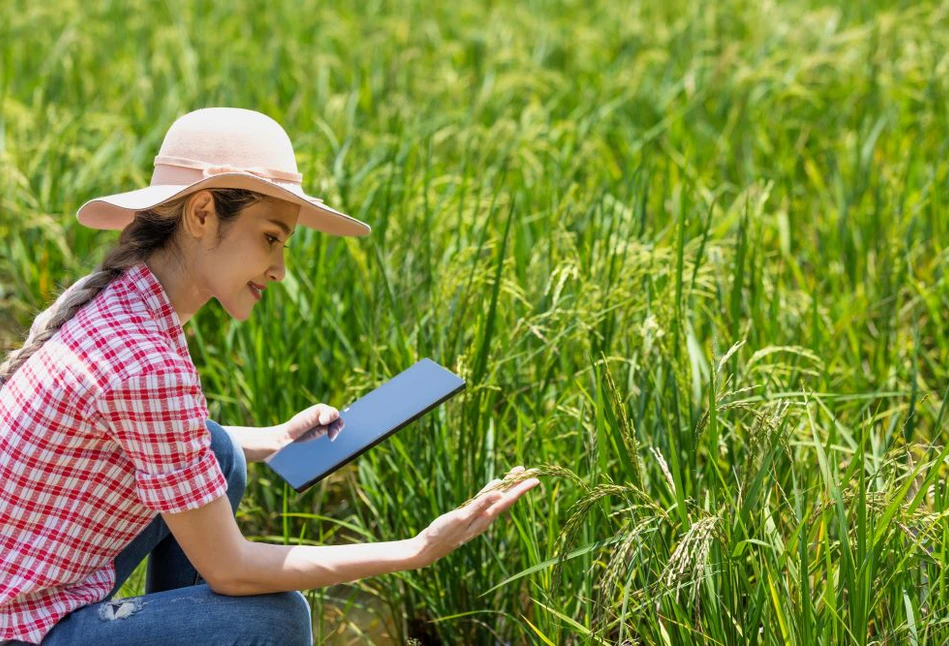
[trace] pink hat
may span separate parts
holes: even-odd
[[[215,107],[196,110],[180,117],[170,127],[154,160],[154,169],[149,187],[93,199],[82,205],[76,214],[80,223],[90,228],[120,230],[132,221],[134,212],[156,206],[160,203],[204,189],[217,188],[236,188],[250,190],[300,205],[298,224],[337,236],[364,236],[372,231],[368,225],[323,204],[322,200],[307,195],[302,188],[302,175],[298,173],[292,144],[285,130],[273,119],[256,111],[238,108]]]

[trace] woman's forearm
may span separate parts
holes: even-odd
[[[243,541],[240,560],[233,569],[234,577],[217,591],[227,595],[240,596],[277,592],[314,589],[383,574],[423,567],[416,541],[406,540],[326,546],[287,546]]]
[[[278,447],[275,443],[279,431],[279,427],[258,427],[224,426],[225,431],[229,434],[242,449],[247,463],[261,461],[273,453]]]

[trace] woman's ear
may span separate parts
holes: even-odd
[[[182,225],[185,231],[194,238],[201,239],[214,240],[214,236],[217,229],[218,221],[213,197],[209,190],[202,190],[197,192],[188,199],[184,208]]]

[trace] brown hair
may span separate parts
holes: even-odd
[[[0,387],[67,321],[127,269],[145,260],[153,253],[170,245],[179,227],[186,204],[191,194],[136,213],[131,223],[123,229],[117,243],[106,255],[100,267],[94,272],[80,279],[64,291],[53,305],[37,317],[23,346],[9,353],[0,366]],[[221,226],[218,235],[219,240],[242,210],[264,198],[261,194],[241,189],[210,189]]]

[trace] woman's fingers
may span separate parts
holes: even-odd
[[[525,471],[525,467],[518,465],[511,469],[505,478],[505,480],[509,478],[515,478],[522,475]],[[508,483],[502,487],[504,491],[509,490],[516,483]]]
[[[339,416],[339,411],[334,407],[324,404],[319,404],[316,406],[317,410],[317,415],[318,423],[322,425],[326,425],[337,419]]]
[[[508,509],[525,493],[539,484],[539,479],[532,478],[521,482],[502,493],[481,513],[476,516],[469,527],[470,533],[465,542],[484,532],[498,517]]]
[[[315,427],[328,425],[341,417],[338,410],[335,407],[321,403],[309,407],[296,414],[285,424],[292,440],[311,430]]]
[[[496,486],[503,481],[497,477],[489,482],[478,492],[477,497]]]
[[[496,478],[487,483],[476,495],[480,495],[498,486],[507,479],[515,476],[525,471],[524,467],[519,465],[514,467],[503,478]],[[506,489],[510,487],[510,484],[505,487],[501,489]]]
[[[344,422],[342,418],[336,417],[338,418],[333,421],[329,425],[325,426],[328,437],[331,442],[335,440],[345,426]]]
[[[528,473],[534,473],[536,469],[526,470],[523,466],[519,465],[514,467],[502,478],[496,478],[488,482],[466,505],[469,505],[482,496],[489,492],[496,491],[504,492],[508,491],[518,483],[517,477],[522,478],[521,482],[523,482],[523,476]]]
[[[531,478],[516,484],[506,491],[500,500],[489,508],[489,514],[495,518],[509,508],[522,496],[531,489],[540,484],[540,480],[536,478]]]
[[[498,492],[490,492],[480,496],[463,508],[462,519],[468,527],[473,523],[491,506],[501,499],[502,494]]]
[[[321,403],[312,406],[303,412],[308,417],[308,421],[313,425],[326,425],[333,421],[339,417],[339,413],[336,408],[326,404]]]

